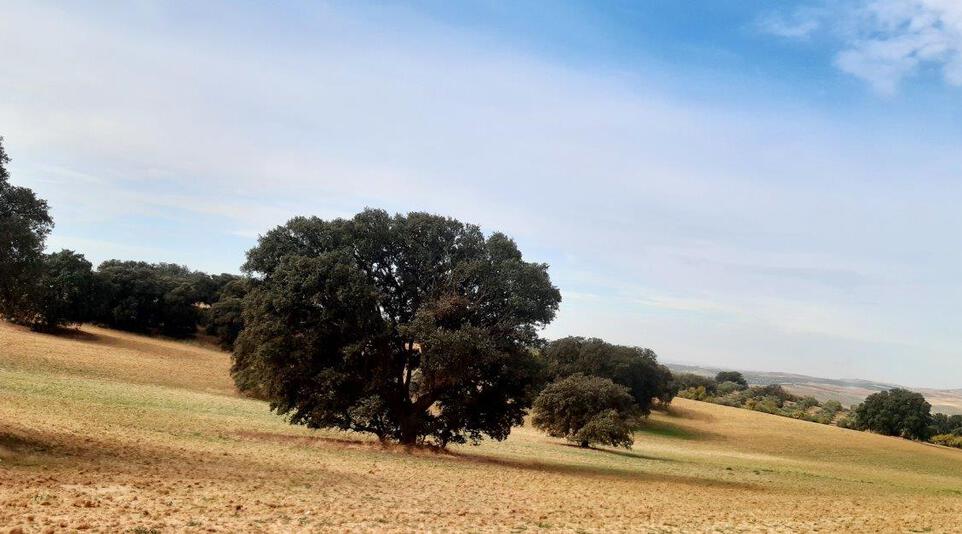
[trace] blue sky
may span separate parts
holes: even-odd
[[[918,386],[961,387],[962,251],[957,244],[962,221],[962,4],[947,0],[862,0],[851,2],[705,1],[654,0],[646,2],[299,3],[215,2],[12,2],[0,20],[0,131],[13,158],[13,179],[49,199],[57,224],[49,247],[76,249],[96,262],[112,257],[177,262],[208,271],[236,271],[259,234],[295,215],[348,216],[368,206],[397,211],[423,210],[451,216],[514,236],[529,259],[548,262],[565,301],[545,336],[590,335],[653,348],[667,361],[883,380]]]

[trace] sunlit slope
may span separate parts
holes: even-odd
[[[380,448],[365,437],[347,433],[313,432],[286,424],[263,403],[239,397],[231,390],[228,355],[196,345],[152,339],[90,327],[69,338],[41,335],[0,324],[0,526],[34,531],[86,529],[121,532],[141,527],[145,531],[327,531],[331,530],[450,531],[667,531],[744,530],[959,531],[962,514],[962,452],[694,401],[676,400],[672,415],[655,414],[631,451],[577,449],[527,428],[517,429],[506,442],[456,448],[446,454]]]

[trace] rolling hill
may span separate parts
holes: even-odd
[[[448,532],[498,532],[917,531],[956,531],[962,512],[962,451],[678,398],[668,413],[657,413],[638,431],[634,450],[580,449],[526,427],[516,429],[506,441],[455,447],[446,452],[380,446],[366,435],[295,428],[269,411],[265,403],[236,395],[228,375],[229,359],[225,353],[197,344],[154,339],[92,327],[61,336],[38,334],[0,323],[0,526],[13,532],[327,532],[331,531]]]
[[[860,379],[829,379],[789,373],[749,371],[740,371],[750,384],[757,385],[780,384],[793,394],[804,396],[810,395],[821,401],[834,399],[846,406],[851,406],[859,403],[872,393],[897,387],[905,387],[899,385]],[[950,414],[962,414],[962,389],[904,388],[922,393],[932,406],[932,411]],[[688,372],[706,376],[713,376],[724,369],[707,366],[702,366],[668,363],[667,365],[674,373]]]

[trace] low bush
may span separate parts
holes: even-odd
[[[548,385],[535,400],[532,421],[533,425],[554,437],[563,437],[585,448],[595,443],[630,448],[633,442],[631,427],[639,410],[633,398],[626,388],[606,378],[573,374]]]
[[[951,434],[939,434],[931,437],[930,441],[935,444],[957,448],[962,448],[962,436]]]

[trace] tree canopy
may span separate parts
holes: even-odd
[[[34,311],[29,302],[30,292],[25,289],[33,286],[42,268],[44,243],[54,225],[46,201],[40,199],[28,188],[15,186],[9,183],[9,173],[6,167],[10,160],[5,151],[2,137],[0,137],[0,314],[11,320],[28,322],[34,317]]]
[[[195,334],[201,315],[197,304],[209,304],[219,293],[219,283],[226,280],[232,280],[231,275],[222,275],[218,278],[174,264],[164,263],[153,264],[139,261],[107,260],[99,266],[96,274],[98,286],[98,309],[95,318],[100,322],[115,328],[139,332],[156,332],[175,337],[185,337]]]
[[[665,366],[658,364],[656,355],[652,350],[644,348],[614,345],[597,338],[567,337],[550,342],[541,352],[549,380],[555,380],[577,373],[607,378],[626,387],[635,400],[642,414],[649,414],[654,401],[670,402],[677,392],[671,372]]]
[[[594,443],[598,443],[629,448],[633,443],[631,427],[638,409],[634,399],[625,387],[605,378],[576,373],[549,384],[535,400],[532,424],[554,437],[562,437],[586,447]]]
[[[854,419],[856,428],[867,430],[887,435],[898,436],[906,438],[923,440],[929,437],[931,419],[930,406],[922,394],[899,388],[889,390],[871,394],[858,406],[854,410]]]
[[[29,322],[37,329],[47,329],[64,325],[84,322],[91,318],[93,303],[96,299],[95,286],[96,282],[91,263],[82,255],[70,250],[64,250],[44,256],[37,280],[29,287],[29,309],[33,312]]]
[[[722,371],[716,374],[715,381],[718,385],[725,382],[731,382],[744,387],[748,387],[748,382],[740,372],[734,371]]]
[[[349,220],[298,217],[268,232],[249,253],[244,269],[253,275],[252,287],[244,303],[244,327],[235,344],[233,374],[240,387],[258,390],[278,413],[289,414],[292,423],[368,432],[409,445],[430,440],[442,446],[452,442],[478,441],[484,435],[503,440],[530,407],[537,364],[530,349],[538,343],[537,331],[553,319],[560,302],[560,293],[551,283],[545,264],[525,262],[513,240],[497,232],[486,238],[477,226],[426,213],[390,216],[385,211],[368,209]]]

